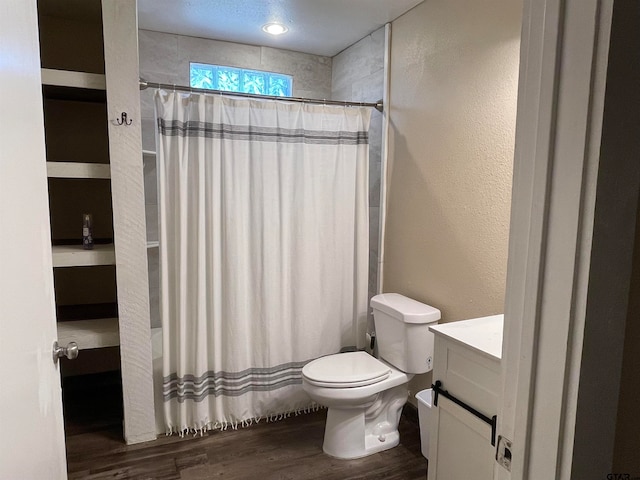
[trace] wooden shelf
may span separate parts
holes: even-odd
[[[113,243],[106,245],[94,245],[93,250],[87,250],[83,249],[82,245],[61,245],[52,247],[53,267],[73,267],[86,266],[111,265],[115,265],[115,252]]]
[[[82,72],[71,71],[42,68],[41,71],[42,84],[44,85],[95,90],[106,90],[106,80],[104,74],[98,74]]]
[[[119,346],[119,330],[117,318],[98,319],[57,322],[58,344],[65,346],[72,341],[78,344],[79,349],[89,349]]]
[[[109,164],[93,163],[61,162],[47,162],[47,174],[49,178],[75,178],[98,179],[109,179],[111,176]]]

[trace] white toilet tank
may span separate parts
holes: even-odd
[[[373,311],[379,357],[406,373],[416,374],[425,373],[432,370],[433,364],[434,335],[427,329],[431,325],[436,324],[441,317],[441,312],[433,307],[396,293],[386,293],[373,296],[370,303]]]

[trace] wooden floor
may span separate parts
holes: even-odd
[[[93,400],[85,391],[83,396],[71,394],[72,388],[67,388],[66,408],[67,450],[69,479],[236,479],[347,480],[354,479],[425,480],[427,463],[420,453],[419,427],[415,419],[408,419],[403,415],[400,426],[401,444],[397,447],[362,459],[352,460],[340,460],[324,455],[321,448],[326,414],[324,410],[312,414],[295,416],[272,423],[262,423],[243,429],[212,432],[201,437],[162,436],[156,441],[127,447],[122,441],[121,416],[116,388],[110,387],[111,395],[104,391],[97,393]]]

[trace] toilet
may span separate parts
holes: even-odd
[[[309,362],[302,369],[302,387],[314,401],[328,408],[323,447],[323,451],[330,456],[345,459],[361,458],[397,446],[399,441],[398,425],[402,408],[408,399],[408,382],[416,374],[426,373],[432,369],[434,337],[427,327],[438,322],[441,315],[438,309],[396,293],[384,293],[371,298],[379,358],[374,357],[363,351],[352,352],[329,355]]]

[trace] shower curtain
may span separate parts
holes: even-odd
[[[370,110],[362,108],[328,106],[158,91],[155,98],[158,123],[157,144],[160,239],[161,312],[163,331],[163,395],[167,431],[181,433],[233,426],[286,415],[314,406],[301,387],[301,369],[306,362],[349,346],[363,347],[367,314],[368,266],[368,133]]]

